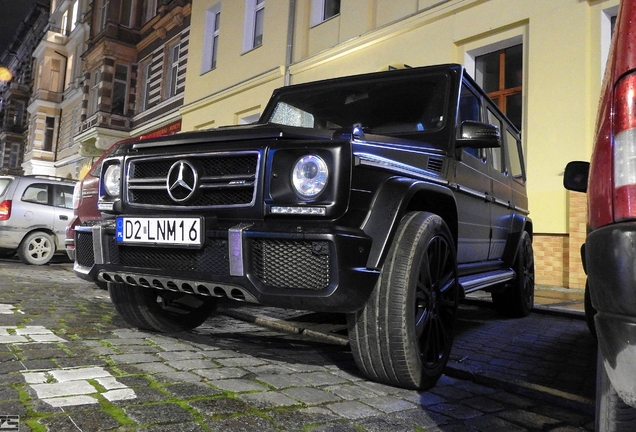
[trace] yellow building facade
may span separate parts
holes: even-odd
[[[273,89],[285,85],[381,70],[399,65],[420,66],[443,63],[461,63],[479,82],[482,77],[478,64],[482,56],[503,51],[511,47],[520,47],[522,68],[519,124],[522,131],[528,177],[529,206],[533,220],[537,283],[582,289],[585,282],[578,250],[585,237],[585,195],[565,191],[562,185],[564,165],[571,160],[588,160],[592,151],[594,125],[603,72],[611,38],[612,18],[617,14],[618,0],[235,0],[195,0],[193,4],[184,103],[181,109],[183,132],[257,120]]]

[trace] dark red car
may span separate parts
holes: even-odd
[[[588,276],[588,287],[591,304],[586,305],[586,315],[594,318],[592,329],[598,337],[599,349],[596,430],[636,430],[636,24],[636,0],[622,0],[617,18],[614,37],[604,80],[597,120],[594,150],[590,162],[571,162],[566,169],[563,185],[568,189],[588,193],[587,229],[588,235],[582,250],[582,260]]]
[[[130,141],[136,141],[137,139],[129,139],[114,144],[106,151],[101,156],[92,166],[84,179],[76,183],[73,196],[73,201],[74,217],[68,225],[66,229],[65,242],[65,246],[67,254],[71,260],[75,261],[75,227],[80,224],[86,221],[97,220],[101,220],[101,214],[97,207],[97,202],[99,194],[99,179],[102,160],[113,153],[118,145]]]

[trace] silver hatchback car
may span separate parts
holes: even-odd
[[[52,258],[56,251],[64,251],[65,228],[73,216],[73,192],[75,181],[56,177],[35,175],[31,176],[0,176],[0,256],[12,256],[15,252],[23,263],[38,265],[46,264]]]

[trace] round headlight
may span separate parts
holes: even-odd
[[[314,155],[307,155],[297,160],[293,169],[292,176],[292,183],[297,193],[301,196],[307,198],[315,197],[323,191],[327,183],[328,177],[328,170],[327,165],[321,157]]]
[[[120,192],[120,188],[121,172],[120,165],[116,164],[108,166],[103,177],[104,187],[107,194],[111,196],[119,196]]]

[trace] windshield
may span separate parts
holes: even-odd
[[[281,94],[268,120],[271,123],[310,128],[337,129],[360,125],[366,132],[380,134],[399,134],[440,130],[444,126],[446,113],[450,78],[446,75],[402,78],[367,81],[358,84],[349,82],[325,88],[306,89]]]

